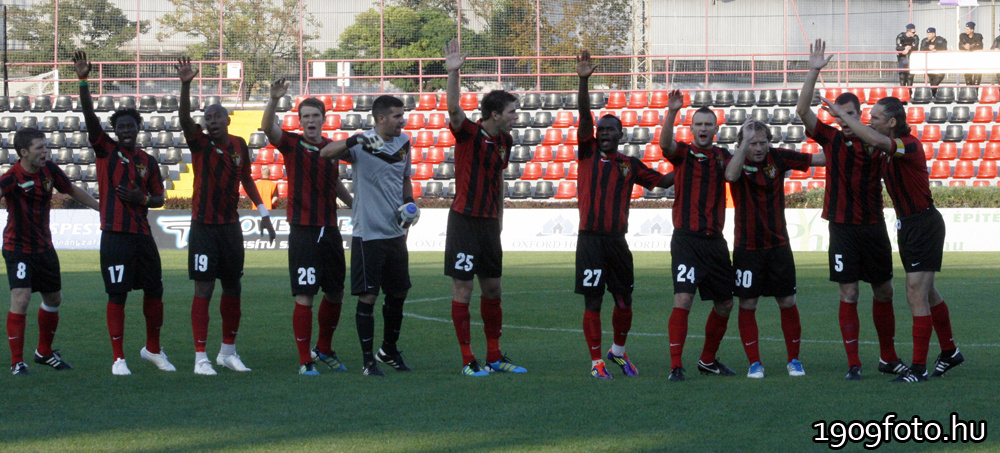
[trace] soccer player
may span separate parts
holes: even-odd
[[[672,212],[674,230],[671,242],[672,274],[674,289],[674,307],[669,320],[669,338],[671,361],[670,381],[685,381],[685,370],[682,366],[682,353],[687,334],[688,318],[695,292],[700,291],[701,299],[714,301],[706,325],[706,336],[698,367],[701,374],[730,376],[736,373],[717,359],[716,354],[726,330],[733,303],[733,271],[727,243],[722,231],[725,218],[725,167],[731,157],[727,149],[712,145],[718,128],[715,115],[709,108],[695,110],[691,128],[694,138],[692,145],[673,141],[673,126],[678,113],[683,106],[683,98],[679,89],[669,93],[668,106],[660,136],[660,145],[664,156],[674,165],[675,185],[675,197]]]
[[[789,170],[806,170],[813,166],[825,166],[826,160],[823,154],[806,154],[787,149],[769,147],[772,132],[761,122],[751,120],[744,124],[738,135],[736,152],[726,167],[726,179],[730,182],[735,208],[735,236],[733,258],[736,285],[735,294],[739,299],[738,326],[749,364],[747,378],[764,378],[764,368],[760,360],[758,327],[755,316],[758,301],[761,296],[774,296],[779,307],[787,354],[787,370],[790,376],[801,376],[805,374],[799,358],[801,327],[796,300],[796,278],[794,261],[789,241],[784,212],[785,204],[783,187],[785,173]]]
[[[906,120],[906,108],[898,98],[888,97],[878,101],[871,111],[870,128],[848,114],[841,105],[826,103],[831,113],[854,131],[859,139],[876,150],[876,157],[884,160],[882,175],[897,215],[896,227],[900,258],[906,271],[906,293],[913,317],[912,331],[913,345],[912,367],[892,380],[898,382],[915,382],[926,381],[926,362],[932,328],[936,330],[942,351],[938,358],[932,376],[942,376],[950,369],[965,361],[954,342],[948,308],[934,284],[934,276],[941,268],[945,234],[945,225],[941,214],[934,206],[930,190],[926,160],[921,142],[912,135]]]
[[[285,167],[289,185],[287,205],[287,221],[290,225],[289,238],[289,270],[292,293],[295,298],[295,307],[293,313],[293,327],[299,358],[299,373],[303,375],[318,375],[314,360],[319,360],[334,370],[346,370],[332,349],[332,337],[339,323],[343,299],[346,268],[343,241],[337,221],[337,197],[350,207],[353,199],[339,179],[339,161],[321,158],[320,150],[332,142],[321,134],[326,112],[324,103],[316,98],[306,98],[299,106],[298,113],[303,133],[299,134],[283,131],[274,118],[278,101],[286,94],[289,84],[283,77],[271,83],[270,98],[262,119],[262,128],[269,140],[285,157]],[[312,308],[315,295],[322,289],[323,295],[318,311],[318,336],[316,346],[310,350],[312,335]]]
[[[250,372],[234,349],[241,318],[241,280],[244,264],[243,236],[237,211],[239,199],[239,187],[242,182],[249,199],[259,207],[262,229],[266,230],[272,241],[275,237],[268,210],[261,205],[262,201],[250,172],[251,161],[248,147],[244,139],[228,134],[230,120],[227,110],[219,104],[210,105],[205,111],[204,120],[207,127],[207,133],[191,118],[190,85],[198,71],[192,68],[189,57],[181,57],[175,67],[181,82],[179,113],[180,123],[191,152],[194,175],[192,218],[188,254],[189,278],[195,282],[191,314],[195,351],[194,373],[201,375],[217,375],[206,353],[209,318],[209,306],[217,278],[222,284],[222,295],[219,309],[222,319],[222,338],[220,351],[216,359],[217,365],[241,372]]]
[[[73,369],[52,346],[59,319],[59,308],[62,301],[59,259],[53,246],[49,224],[52,189],[68,194],[75,200],[95,210],[99,209],[99,203],[86,192],[70,183],[69,179],[57,165],[48,159],[45,133],[33,128],[22,128],[14,135],[14,146],[19,159],[0,179],[0,192],[5,200],[8,216],[4,230],[2,255],[6,263],[8,279],[11,290],[11,304],[6,326],[11,354],[11,372],[15,375],[31,374],[23,360],[24,336],[28,306],[33,292],[41,292],[42,302],[38,312],[39,340],[33,361],[60,370]]]
[[[375,99],[372,108],[375,124],[373,129],[327,145],[319,153],[325,159],[345,159],[353,163],[356,200],[353,219],[353,234],[351,248],[351,294],[358,296],[356,319],[357,329],[363,355],[363,375],[384,376],[375,361],[387,364],[398,371],[410,371],[397,347],[403,316],[404,301],[411,286],[408,268],[408,253],[406,243],[406,224],[399,219],[400,208],[414,202],[410,177],[410,137],[400,131],[406,123],[402,100],[385,94]],[[373,354],[374,328],[373,306],[381,289],[385,294],[382,310],[384,325],[383,343],[377,354]]]
[[[614,336],[611,348],[607,353],[607,359],[620,367],[625,376],[637,376],[638,372],[625,351],[625,344],[632,322],[633,260],[625,237],[628,227],[628,215],[633,184],[639,184],[646,188],[669,187],[673,178],[650,169],[637,158],[625,156],[617,151],[619,141],[623,133],[621,121],[612,115],[605,115],[597,123],[597,133],[595,139],[593,118],[589,104],[589,78],[598,64],[591,62],[589,51],[583,50],[577,60],[577,72],[580,78],[578,98],[580,126],[578,193],[580,218],[580,225],[576,253],[576,280],[575,293],[584,295],[585,307],[583,321],[583,329],[592,362],[591,376],[601,379],[612,379],[602,358],[600,311],[606,286],[615,301],[612,317]]]
[[[862,376],[858,351],[859,333],[859,321],[857,305],[859,298],[859,279],[870,283],[873,291],[873,318],[880,348],[879,371],[885,373],[904,374],[907,368],[898,357],[894,346],[895,318],[893,300],[891,243],[888,237],[883,211],[881,175],[882,163],[856,136],[853,129],[840,120],[841,130],[820,122],[810,107],[816,81],[821,70],[833,56],[825,57],[825,43],[818,38],[810,48],[809,71],[805,79],[796,110],[803,122],[808,136],[812,138],[821,146],[827,162],[824,204],[821,218],[828,220],[830,237],[829,256],[830,280],[839,283],[839,322],[849,367],[845,380],[860,380]],[[844,110],[844,116],[860,117],[860,102],[853,93],[843,93],[834,102]]]
[[[517,98],[509,92],[495,89],[482,98],[480,105],[483,120],[470,122],[460,105],[460,69],[466,59],[457,40],[451,40],[445,47],[445,62],[448,73],[447,98],[451,130],[455,137],[456,195],[449,212],[446,236],[444,274],[453,278],[452,318],[462,355],[462,374],[470,376],[485,376],[492,372],[527,373],[526,369],[511,363],[501,351],[499,341],[502,331],[501,287],[502,261],[501,233],[503,206],[503,170],[508,164],[513,141],[510,131],[516,116]],[[481,367],[471,349],[470,314],[469,308],[473,287],[473,279],[478,276],[481,293],[480,307],[487,345],[486,366]]]
[[[125,304],[129,290],[143,289],[143,311],[146,323],[146,344],[140,351],[140,357],[151,362],[163,371],[176,371],[160,347],[160,330],[163,321],[162,284],[160,257],[147,220],[148,209],[160,207],[164,204],[164,189],[158,163],[153,157],[136,147],[136,138],[142,122],[140,114],[133,108],[119,109],[109,119],[117,140],[111,138],[105,133],[95,112],[87,81],[91,66],[84,51],[77,51],[73,57],[75,71],[80,81],[80,102],[84,115],[90,144],[95,150],[100,198],[101,235],[100,258],[101,270],[109,300],[107,307],[107,321],[114,359],[112,370],[113,375],[131,375],[126,362],[123,347]]]

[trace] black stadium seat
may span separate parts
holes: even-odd
[[[375,124],[375,120],[373,115],[371,114],[367,114],[364,121],[360,127],[364,130],[369,130],[373,128]]]
[[[116,110],[115,102],[114,98],[108,95],[103,95],[98,97],[95,107],[95,112],[110,112]]]
[[[518,181],[514,183],[510,196],[510,197],[516,199],[522,199],[531,197],[532,194],[532,190],[530,182],[524,181]]]
[[[795,89],[785,89],[781,91],[780,97],[778,103],[779,106],[788,107],[793,107],[797,105],[799,95],[799,91]]]
[[[157,135],[153,145],[160,148],[166,148],[174,146],[174,136],[172,132],[166,131],[160,131]]]
[[[778,105],[778,96],[776,90],[762,90],[757,100],[756,105],[760,107],[770,107]]]
[[[74,160],[74,155],[71,149],[63,148],[53,153],[53,161],[57,164],[62,165],[72,163]]]
[[[932,101],[933,97],[931,89],[927,87],[915,87],[911,89],[911,98],[910,102],[914,104],[928,104]]]
[[[417,105],[417,101],[416,96],[412,95],[401,95],[401,99],[404,105],[404,111],[410,111],[415,109]]]
[[[37,117],[33,116],[23,116],[21,119],[21,123],[18,129],[31,128],[38,128],[38,121]]]
[[[537,145],[542,142],[542,137],[540,129],[525,129],[522,139],[521,143],[524,145]]]
[[[146,149],[142,150],[154,158],[159,162],[160,158],[159,148],[152,147],[154,148],[144,148]]]
[[[741,90],[738,94],[735,101],[735,106],[740,107],[752,107],[756,103],[755,94],[752,90]]]
[[[222,100],[220,96],[206,96],[203,101],[201,106],[201,110],[203,111],[212,105],[217,105],[215,104],[222,105]],[[192,104],[192,110],[194,107]]]
[[[82,178],[82,172],[80,166],[75,164],[67,165],[64,167],[64,171],[69,179],[72,181],[80,181]]]
[[[177,97],[172,95],[165,95],[160,98],[159,103],[158,112],[165,113],[172,113],[178,111],[179,107],[179,101]]]
[[[973,87],[960,87],[958,93],[956,102],[962,104],[972,104],[977,102],[979,98],[977,88]]]
[[[638,145],[634,144],[628,144],[623,147],[622,152],[625,155],[629,157],[634,157],[641,160],[644,154],[643,148]]]
[[[650,132],[648,128],[644,127],[635,127],[628,142],[631,144],[646,144],[650,142]]]
[[[779,126],[768,126],[772,133],[772,138],[769,143],[776,143],[781,142],[783,138],[782,135],[782,128]]]
[[[358,130],[361,126],[361,119],[359,114],[346,114],[343,119],[341,123],[341,130],[348,131]]]
[[[87,165],[87,166],[83,174],[81,179],[84,181],[96,181],[97,175],[97,168],[95,163],[91,163]]]
[[[730,126],[725,126],[720,129],[718,133],[717,142],[724,144],[735,143],[737,139],[739,128]]]
[[[751,112],[751,118],[755,121],[761,122],[765,124],[769,124],[769,113],[767,109],[763,108],[754,108]]]
[[[563,109],[568,110],[578,110],[579,104],[578,95],[574,94],[569,94],[563,97]]]
[[[67,139],[67,146],[71,148],[83,148],[88,146],[88,139],[87,132],[78,131],[74,131]]]
[[[148,147],[152,145],[152,135],[150,132],[142,131],[137,134],[136,141],[136,146],[142,148]]]
[[[39,130],[46,132],[51,132],[60,130],[59,118],[55,116],[44,116],[39,126]]]
[[[17,118],[13,116],[5,116],[0,119],[0,132],[13,132],[17,130]]]
[[[21,95],[13,98],[10,105],[9,111],[14,112],[21,112],[30,111],[31,107],[31,102],[28,96]]]
[[[745,122],[747,118],[747,114],[746,109],[742,108],[735,108],[730,110],[730,112],[726,120],[726,125],[732,125],[736,126],[741,125]]]
[[[950,120],[948,120],[952,123],[962,123],[960,124],[968,123],[971,119],[971,115],[969,106],[957,106],[953,108]]]
[[[129,108],[136,109],[137,105],[135,97],[130,95],[125,96],[118,97],[118,109],[125,109]]]
[[[523,128],[528,127],[532,120],[532,116],[527,112],[519,111],[517,115],[517,119],[512,123],[512,127],[517,128]]]
[[[590,103],[590,108],[594,110],[604,108],[607,103],[605,95],[602,93],[594,92],[589,93]]]
[[[943,106],[934,106],[930,108],[930,113],[926,116],[925,121],[927,123],[945,123],[948,119],[948,115],[947,108]]]
[[[553,121],[552,113],[547,111],[537,111],[534,115],[529,126],[535,128],[539,128],[543,129],[552,126],[554,119]]]
[[[520,163],[516,162],[510,162],[507,167],[503,171],[503,175],[504,179],[509,180],[515,180],[521,177],[521,168]]]
[[[649,199],[661,199],[667,196],[666,188],[658,187],[654,187],[654,190],[644,189],[644,193],[643,197]]]
[[[354,97],[355,104],[352,110],[362,112],[371,112],[372,106],[374,99],[371,95],[358,95]]]
[[[690,107],[697,108],[711,106],[712,102],[711,93],[707,91],[696,91],[691,93],[691,98]]]
[[[144,128],[146,131],[155,132],[162,131],[166,130],[166,121],[164,117],[159,115],[149,116],[148,120],[144,121]]]
[[[454,164],[450,163],[443,162],[438,164],[435,170],[435,174],[434,179],[448,180],[455,178],[455,169]]]
[[[965,139],[965,135],[963,126],[959,125],[948,125],[946,129],[945,133],[942,138],[942,141],[947,142],[959,142]]]
[[[268,143],[268,139],[265,133],[258,131],[252,133],[248,141],[248,147],[253,149],[257,149],[265,147]]]
[[[5,164],[10,162],[11,154],[6,148],[0,148],[0,164]]]
[[[162,158],[161,163],[168,164],[178,164],[183,162],[183,155],[181,150],[177,148],[168,148],[165,152],[161,153]]]
[[[6,96],[0,96],[0,112],[5,112],[9,110],[10,108],[10,99]]]
[[[511,152],[510,161],[517,163],[521,163],[530,161],[532,157],[531,154],[531,150],[529,146],[519,145],[521,146],[514,146]]]
[[[92,148],[82,148],[77,154],[76,161],[81,164],[90,164],[95,163],[96,159],[95,157],[95,153]]]
[[[715,95],[715,99],[713,103],[713,107],[731,107],[735,102],[735,98],[732,91],[726,90],[717,91]]]
[[[788,126],[786,130],[786,136],[784,140],[787,143],[800,143],[805,140],[805,133],[804,126]]]
[[[182,131],[182,128],[180,122],[179,116],[175,116],[177,115],[171,117],[170,121],[167,126],[166,130],[173,131],[173,132]]]
[[[426,187],[424,188],[422,198],[442,198],[444,195],[444,188],[442,182],[438,181],[432,181],[427,183]]]
[[[537,93],[527,93],[520,98],[521,110],[536,110],[541,108],[541,96]]]
[[[52,132],[48,134],[47,145],[50,149],[59,148],[63,148],[67,146],[67,140],[66,135],[62,132]]]
[[[770,124],[779,125],[784,125],[788,124],[791,120],[791,114],[789,109],[785,108],[778,108],[773,110],[771,119]]]
[[[146,113],[155,112],[157,109],[156,101],[156,97],[151,95],[141,95],[137,109],[141,113]]]
[[[534,193],[532,198],[539,199],[548,199],[552,198],[555,194],[552,182],[550,181],[538,181],[536,184]]]
[[[955,102],[955,95],[954,88],[952,87],[943,86],[938,88],[936,93],[934,95],[934,102],[938,104],[949,104]]]
[[[31,111],[36,112],[46,112],[51,110],[52,106],[52,100],[50,96],[46,95],[39,95],[34,98],[32,104]]]
[[[65,95],[61,95],[56,97],[52,107],[50,111],[57,112],[66,112],[74,110],[74,104],[73,99],[69,96]]]
[[[63,118],[60,128],[63,131],[67,132],[71,132],[80,131],[82,123],[79,116],[72,115],[74,116],[67,116]]]

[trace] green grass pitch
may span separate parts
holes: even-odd
[[[888,412],[945,422],[953,411],[963,420],[984,420],[996,430],[1000,389],[995,368],[1000,361],[1000,306],[996,298],[1000,265],[994,253],[949,253],[936,283],[950,306],[956,339],[968,361],[942,379],[915,385],[894,385],[876,371],[878,349],[871,319],[871,289],[863,284],[860,309],[864,381],[845,383],[846,358],[839,340],[837,286],[829,281],[825,253],[797,253],[799,304],[803,328],[802,359],[807,375],[798,379],[787,376],[778,310],[772,299],[762,300],[757,313],[766,379],[745,379],[746,359],[740,343],[734,311],[719,357],[739,373],[737,377],[702,376],[695,371],[710,302],[695,302],[684,357],[688,381],[670,383],[667,325],[672,303],[668,252],[636,252],[636,284],[633,325],[627,348],[641,375],[627,379],[612,365],[613,381],[598,381],[589,376],[589,359],[581,328],[583,297],[572,293],[574,253],[507,253],[505,257],[503,350],[529,374],[470,378],[459,375],[460,357],[450,317],[451,281],[442,275],[441,253],[411,253],[412,281],[400,346],[414,373],[400,374],[389,369],[382,379],[360,376],[360,354],[354,325],[355,299],[348,295],[333,346],[350,371],[332,372],[321,368],[321,377],[299,377],[291,324],[292,307],[285,252],[248,252],[243,288],[243,319],[237,347],[252,373],[240,374],[217,367],[218,377],[194,376],[190,316],[193,287],[186,274],[186,252],[163,252],[166,313],[161,343],[179,371],[165,374],[138,357],[144,336],[140,293],[133,292],[126,307],[126,353],[133,376],[113,377],[105,317],[106,299],[97,267],[98,252],[61,252],[65,298],[55,346],[76,369],[61,373],[30,362],[31,377],[0,377],[0,452],[107,451],[181,452],[192,451],[350,451],[425,452],[464,451],[828,451],[827,445],[812,443],[817,420],[879,420]],[[982,444],[887,443],[882,451],[998,451],[1000,439],[992,432]],[[896,284],[897,352],[909,363],[911,320],[898,262]],[[37,338],[37,294],[29,309],[25,354],[30,357]],[[219,326],[217,285],[209,334],[209,357],[218,353]],[[473,304],[473,348],[483,358],[485,346],[476,303]],[[611,344],[610,297],[603,316],[605,349]],[[932,337],[931,361],[939,351],[936,336]],[[863,450],[856,442],[845,450]]]

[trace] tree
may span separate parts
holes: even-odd
[[[237,60],[243,62],[244,80],[248,95],[261,82],[267,82],[278,75],[294,73],[298,75],[299,41],[299,0],[281,0],[279,4],[266,0],[190,0],[169,0],[174,9],[160,18],[159,23],[165,28],[156,36],[160,40],[178,33],[202,40],[188,47],[188,55],[195,59],[210,59]],[[305,30],[320,26],[312,14],[305,12],[303,16],[303,41],[317,38],[316,34]],[[219,56],[220,8],[222,9],[223,55]],[[203,75],[212,76],[222,69],[205,66]],[[306,47],[303,52],[307,58],[316,52]]]

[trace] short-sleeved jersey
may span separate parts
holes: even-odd
[[[735,207],[735,247],[748,250],[768,249],[787,245],[789,240],[784,212],[785,202],[783,186],[785,173],[788,169],[805,170],[810,167],[811,155],[785,149],[771,148],[761,163],[745,162],[739,179],[730,185]]]
[[[269,210],[273,208],[272,201],[276,188],[276,184],[271,181],[262,179],[255,182],[255,185],[261,198],[263,207]]]
[[[310,226],[332,226],[337,224],[336,184],[339,178],[339,160],[329,160],[321,158],[319,151],[332,141],[324,136],[321,143],[313,145],[307,142],[303,135],[283,131],[281,139],[276,148],[284,155],[286,176],[288,180],[287,220],[292,224]]]
[[[702,149],[677,141],[675,154],[668,160],[674,165],[675,185],[675,198],[672,211],[674,229],[685,230],[706,236],[721,237],[725,219],[725,168],[731,156],[728,150],[715,146],[709,149]]]
[[[915,136],[909,135],[894,140],[895,150],[891,153],[882,153],[885,159],[883,174],[887,190],[893,202],[897,218],[902,218],[922,212],[933,205],[933,201],[929,186],[929,175],[926,164],[926,159],[921,142]]]
[[[838,129],[817,121],[815,130],[806,133],[821,146],[827,162],[824,202],[822,217],[830,222],[860,225],[877,223],[884,220],[881,182],[882,160],[874,156],[872,147],[865,145],[859,138],[850,139],[844,136]]]
[[[53,248],[49,224],[52,193],[53,188],[63,193],[68,193],[72,187],[70,180],[58,166],[50,161],[46,161],[44,166],[34,173],[28,173],[18,160],[13,167],[0,177],[0,190],[6,203],[8,215],[3,237],[3,250],[32,254],[44,252]]]
[[[125,149],[102,131],[99,135],[89,137],[91,145],[95,150],[98,186],[100,195],[100,207],[101,229],[107,231],[151,235],[147,217],[148,207],[124,202],[118,196],[116,190],[117,186],[135,184],[145,195],[156,196],[164,193],[163,183],[157,160],[139,148],[130,151]]]
[[[197,131],[192,135],[185,137],[190,148],[194,177],[192,219],[207,224],[225,224],[238,222],[239,185],[243,176],[250,178],[250,159],[248,146],[242,138],[230,135],[226,147],[218,146],[209,135],[203,132],[201,126],[197,126]]]
[[[500,193],[503,182],[502,171],[507,167],[513,142],[512,136],[504,131],[496,137],[492,137],[482,128],[482,121],[474,122],[466,118],[458,131],[448,125],[456,139],[455,154],[455,169],[456,193],[451,209],[457,212],[474,217],[482,217],[497,218],[503,198]]]
[[[365,241],[396,238],[405,234],[405,230],[399,226],[397,218],[398,209],[403,203],[403,191],[404,177],[410,175],[410,137],[406,133],[386,142],[381,150],[374,152],[364,151],[359,144],[349,149],[353,170],[354,190],[353,235]],[[374,134],[374,128],[364,133]]]
[[[579,146],[578,205],[580,216],[579,230],[610,235],[622,235],[627,232],[631,193],[633,184],[638,184],[649,189],[653,188],[662,178],[661,174],[649,168],[638,159],[615,152],[608,154],[598,151],[598,146],[593,134],[581,139]]]

